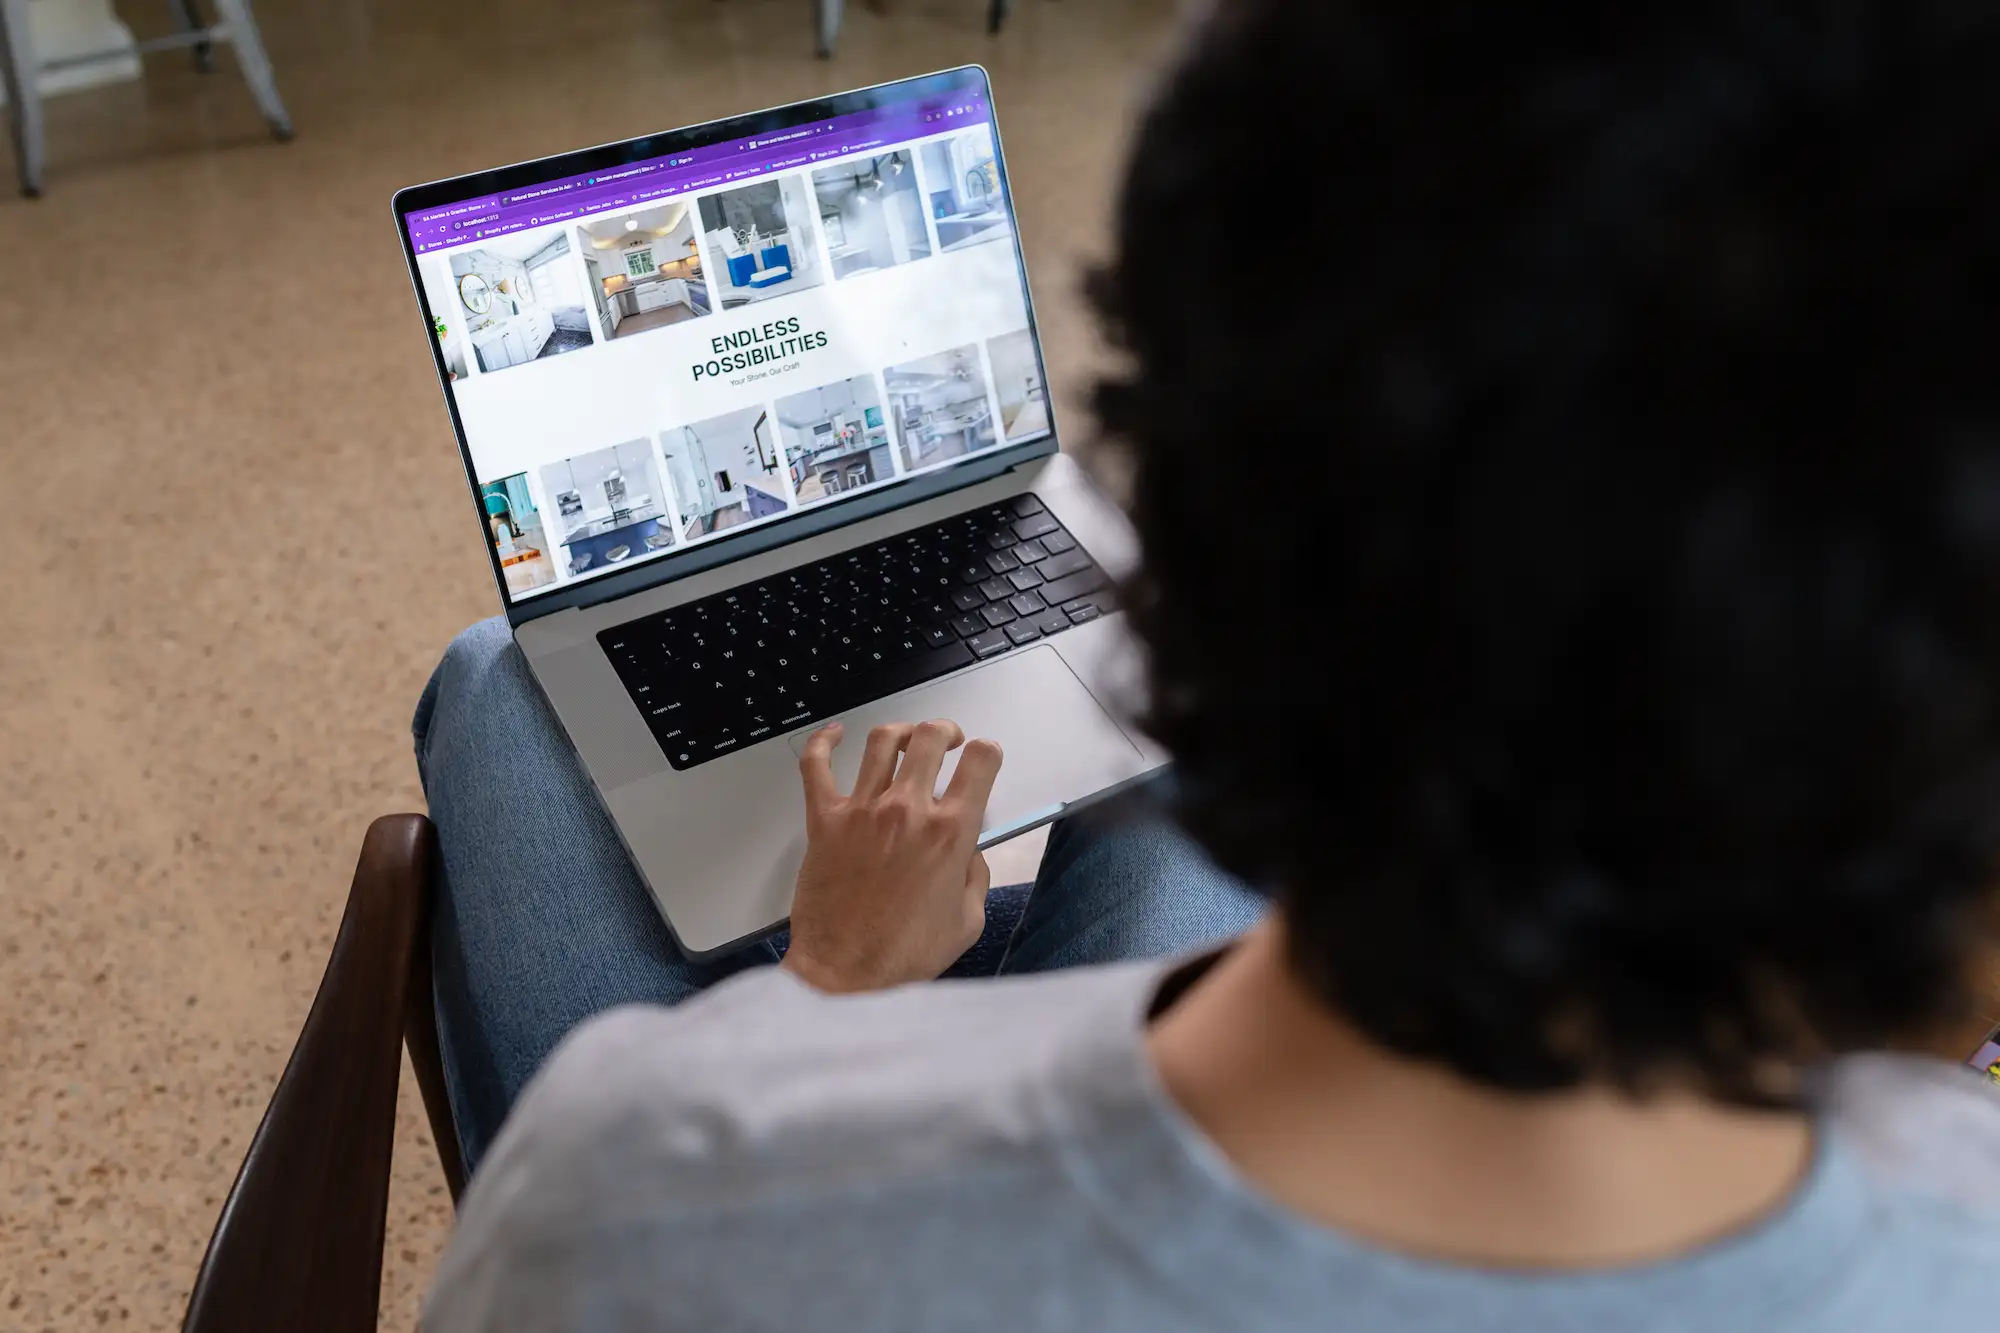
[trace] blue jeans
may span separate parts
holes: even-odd
[[[694,964],[680,955],[502,618],[476,624],[453,641],[420,698],[413,724],[418,766],[441,843],[444,875],[433,917],[435,1003],[447,1086],[468,1171],[480,1160],[526,1082],[569,1031],[594,1014],[627,1002],[674,1004],[737,972],[782,958],[782,934],[718,960]],[[1034,886],[993,891],[985,935],[948,975],[1019,973],[1192,951],[1242,932],[1262,914],[1264,899],[1213,866],[1190,840],[1143,801],[1057,823]]]

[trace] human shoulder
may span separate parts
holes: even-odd
[[[1900,1224],[1939,1228],[1939,1239],[1971,1246],[1984,1255],[2000,1258],[2000,1091],[1965,1068],[1937,1060],[1905,1055],[1869,1055],[1842,1060],[1830,1072],[1821,1095],[1828,1125],[1862,1165],[1883,1209]]]
[[[1075,970],[1038,977],[934,983],[863,995],[826,996],[776,968],[741,976],[676,1009],[636,1005],[601,1015],[572,1034],[530,1086],[495,1147],[495,1164],[537,1162],[571,1180],[615,1176],[614,1194],[653,1214],[663,1198],[690,1210],[726,1201],[739,1208],[763,1191],[837,1187],[861,1172],[877,1190],[897,1180],[992,1163],[1048,1136],[1052,1088],[1106,1076],[1123,1056],[1140,1061],[1140,1015],[1158,964]]]

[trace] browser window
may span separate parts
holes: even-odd
[[[518,601],[805,512],[1051,432],[1051,416],[984,90],[958,90],[413,212],[404,219],[509,598]]]

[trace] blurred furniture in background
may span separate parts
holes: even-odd
[[[226,41],[235,46],[238,69],[275,137],[282,141],[291,138],[294,129],[275,85],[274,77],[247,0],[213,0],[220,21],[204,22],[197,0],[169,0],[178,31],[136,43],[99,0],[0,0],[0,76],[4,76],[8,116],[21,192],[32,198],[41,193],[44,167],[42,96],[104,81],[77,77],[93,67],[118,69],[117,77],[136,76],[136,56],[166,50],[189,49],[199,70],[213,69],[212,45]],[[103,44],[93,49],[59,49],[44,58],[34,32],[39,22],[47,32],[92,31],[105,34]]]
[[[818,53],[822,58],[830,58],[833,54],[843,18],[844,0],[815,0]],[[1012,5],[1012,0],[988,0],[987,28],[989,33],[999,32]],[[875,7],[880,8],[880,0]]]
[[[464,1173],[444,1083],[432,1002],[429,917],[438,853],[435,829],[424,815],[404,814],[378,818],[367,831],[331,956],[308,1017],[223,1207],[190,1297],[182,1333],[369,1333],[376,1328],[401,1054],[406,1044],[454,1205],[464,1188]]]

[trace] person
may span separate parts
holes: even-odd
[[[813,741],[804,759],[810,842],[782,964],[774,946],[701,968],[677,964],[500,629],[478,629],[447,654],[418,725],[446,857],[438,985],[456,1098],[478,1167],[428,1305],[427,1329],[773,1329],[1912,1330],[1983,1325],[2000,1248],[2000,1105],[1965,1068],[1878,1052],[1953,1019],[2000,907],[2000,381],[1990,365],[2000,293],[2000,11],[1944,0],[1495,5],[1218,0],[1184,41],[1137,128],[1095,301],[1126,358],[1094,396],[1108,445],[1126,455],[1144,564],[1122,595],[1148,664],[1143,723],[1176,757],[1172,799],[1153,813],[1061,827],[1020,915],[939,982],[980,932],[988,877],[972,846],[980,788],[1004,757],[974,740],[942,799],[930,779],[962,735],[948,723]],[[833,745],[866,745],[853,793],[827,775]],[[1194,255],[1217,296],[1190,299]]]

